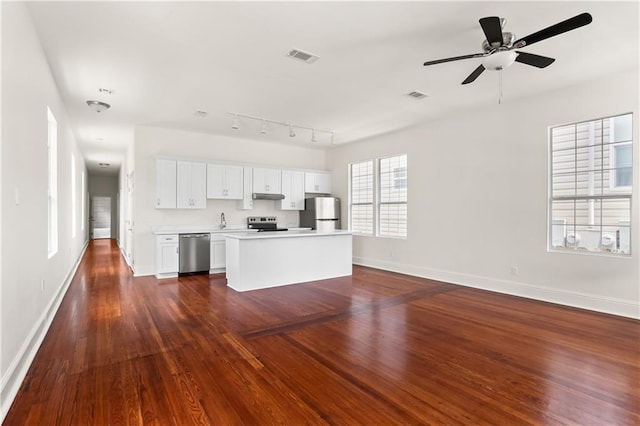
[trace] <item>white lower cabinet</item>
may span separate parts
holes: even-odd
[[[172,276],[176,276],[178,272],[179,258],[179,245],[178,234],[172,235],[157,235],[156,240],[156,275],[158,278]]]
[[[226,268],[226,243],[225,238],[217,234],[211,234],[210,251],[210,270],[221,269]]]

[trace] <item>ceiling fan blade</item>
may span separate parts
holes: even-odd
[[[462,83],[464,86],[464,84],[468,84],[476,80],[476,79],[485,69],[483,65],[479,65]]]
[[[454,61],[473,58],[487,56],[483,53],[479,53],[477,54],[472,54],[442,59],[424,62],[423,66],[425,66],[437,64]]]
[[[577,28],[584,26],[592,22],[592,16],[588,13],[583,13],[546,28],[522,38],[513,43],[513,45],[519,48],[524,46],[528,46],[532,44]],[[523,41],[525,45],[520,45]]]
[[[515,52],[519,54],[514,61],[533,66],[539,68],[544,68],[552,64],[556,60],[553,58],[551,58],[524,52]]]
[[[502,26],[499,17],[489,17],[481,18],[479,22],[485,34],[487,42],[491,45],[498,42],[499,46],[503,46]]]

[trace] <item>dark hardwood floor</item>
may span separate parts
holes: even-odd
[[[626,319],[356,266],[352,277],[242,293],[226,288],[224,274],[160,280],[151,277],[133,278],[112,240],[92,241],[45,340],[5,421],[5,425],[208,424],[221,425],[304,424],[375,425],[412,424],[508,424],[640,425],[640,321]]]

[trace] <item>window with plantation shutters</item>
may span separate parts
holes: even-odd
[[[397,237],[406,237],[407,233],[407,156],[405,155],[379,159],[379,192],[378,215],[378,235],[382,236]]]
[[[374,190],[373,186],[374,182],[373,176],[373,161],[364,161],[366,162],[355,163],[350,165],[350,228],[352,232],[366,234],[373,234],[373,205]]]
[[[406,238],[407,231],[407,154],[349,164],[350,189],[349,194],[349,228],[355,233],[374,236]]]
[[[549,248],[553,250],[564,250],[627,255],[631,253],[630,228],[631,224],[632,186],[632,113],[560,126],[550,128],[550,145]]]

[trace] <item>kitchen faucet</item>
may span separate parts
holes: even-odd
[[[222,212],[220,218],[220,223],[219,225],[220,229],[224,229],[226,226],[226,221],[225,217],[224,212]]]

